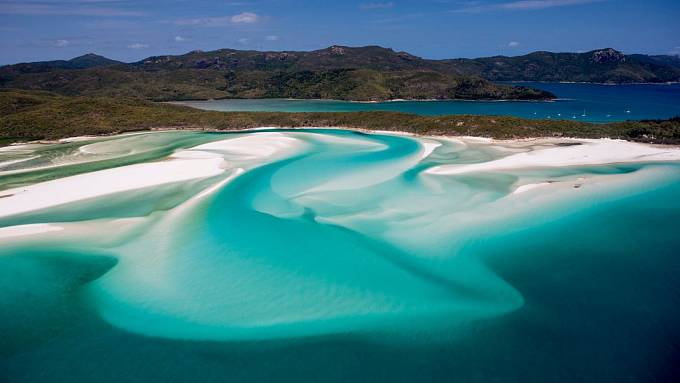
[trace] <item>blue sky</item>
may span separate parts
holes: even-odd
[[[336,44],[355,46],[374,44],[405,51],[428,58],[478,57],[500,54],[515,55],[538,50],[563,51],[584,51],[605,47],[612,47],[630,53],[680,54],[680,1],[596,0],[511,0],[449,1],[445,0],[399,1],[303,1],[281,0],[243,1],[173,0],[163,1],[141,0],[0,0],[0,64],[28,61],[70,58],[90,51],[124,61],[135,61],[152,55],[184,53],[194,49],[208,50],[222,48],[269,50],[313,50]]]

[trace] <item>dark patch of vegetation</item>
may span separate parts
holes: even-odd
[[[527,100],[555,98],[551,93],[530,88],[496,84],[478,78],[462,77],[431,71],[395,71],[383,72],[371,69],[341,69],[291,72],[279,71],[232,71],[222,72],[210,69],[180,69],[172,71],[145,71],[137,69],[121,70],[115,67],[105,67],[80,70],[58,70],[13,76],[4,81],[3,86],[25,89],[52,91],[63,95],[82,96],[134,97],[158,101],[221,98],[269,98],[328,99],[374,101],[402,98],[407,99],[518,99]]]
[[[101,97],[68,97],[52,93],[17,90],[2,90],[0,94],[0,143],[36,140],[50,140],[73,136],[110,134],[151,129],[180,129],[235,130],[265,126],[284,127],[341,127],[372,130],[403,131],[427,135],[466,135],[504,139],[534,137],[544,137],[617,138],[649,143],[680,144],[680,117],[668,120],[634,121],[605,124],[596,124],[570,121],[548,120],[531,120],[502,116],[473,116],[469,115],[425,116],[404,113],[375,111],[363,112],[341,112],[295,113],[273,112],[226,112],[204,111],[176,105],[162,104],[136,99]]]
[[[613,49],[605,49],[582,53],[535,52],[524,56],[510,57],[501,56],[473,59],[430,60],[376,46],[356,47],[333,46],[328,48],[309,52],[266,52],[223,49],[208,52],[193,51],[183,55],[153,56],[138,62],[126,64],[91,54],[72,59],[11,65],[0,67],[0,87],[50,91],[65,95],[82,96],[130,97],[159,101],[220,98],[273,98],[277,97],[355,100],[420,99],[514,99],[533,100],[555,98],[547,91],[496,84],[489,81],[566,81],[615,83],[680,81],[680,58],[672,56],[625,55]]]
[[[120,64],[124,64],[118,61],[109,59],[105,57],[90,53],[67,60],[59,60],[23,63],[12,65],[2,67],[1,71],[6,74],[19,73],[38,73],[58,69],[82,69]]]
[[[151,57],[137,63],[125,64],[90,55],[71,60],[10,65],[0,68],[0,87],[50,91],[65,95],[83,96],[133,97],[159,101],[218,98],[313,98],[373,101],[399,98],[412,99],[516,99],[529,100],[555,98],[551,93],[530,88],[496,84],[473,75],[463,75],[433,60],[425,60],[405,53],[379,47],[350,48],[334,46],[326,49],[310,52],[269,52],[241,51],[225,49],[211,52],[194,51],[184,55]]]
[[[675,82],[680,81],[680,58],[673,56],[626,55],[613,49],[609,48],[582,53],[569,53],[535,52],[523,56],[509,57],[501,56],[473,59],[465,59],[445,60],[452,66],[457,68],[460,73],[480,76],[493,81],[546,81],[557,82],[561,81],[578,82],[609,83],[636,83],[647,82],[652,83]]]

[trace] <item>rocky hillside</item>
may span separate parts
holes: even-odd
[[[457,72],[463,74],[480,76],[493,81],[559,81],[609,83],[625,83],[648,82],[655,83],[680,81],[680,58],[673,56],[626,55],[610,48],[583,53],[567,53],[535,52],[523,56],[511,57],[500,56],[475,59],[464,59],[444,60],[450,65],[456,68]]]
[[[130,65],[148,70],[207,69],[237,71],[284,71],[288,72],[311,71],[324,71],[342,69],[369,69],[381,71],[399,71],[432,69],[438,69],[427,60],[409,54],[405,52],[396,52],[391,49],[377,46],[355,47],[333,46],[324,49],[306,52],[296,51],[268,52],[222,49],[208,52],[200,51],[193,51],[183,55],[173,56],[153,56]]]
[[[356,48],[333,46],[326,49],[309,52],[272,52],[242,51],[226,49],[208,52],[195,51],[175,56],[155,56],[130,64],[108,62],[83,68],[68,63],[78,59],[48,65],[44,63],[22,64],[0,68],[0,87],[51,91],[66,95],[85,95],[139,97],[156,101],[216,98],[310,98],[356,100],[420,99],[513,99],[532,100],[553,98],[551,93],[529,88],[495,84],[474,75],[462,75],[436,61],[422,59],[409,54],[375,46]]]
[[[410,54],[376,46],[356,47],[332,46],[325,49],[307,52],[297,52],[293,51],[275,52],[244,51],[225,49],[209,52],[195,51],[179,56],[154,56],[131,65],[147,70],[208,69],[235,71],[283,71],[287,72],[336,70],[341,69],[370,69],[380,71],[434,71],[453,76],[475,76],[494,81],[569,81],[623,83],[638,82],[659,82],[680,81],[680,58],[673,56],[626,55],[611,48],[582,53],[566,53],[536,52],[523,56],[509,57],[501,56],[473,59],[428,60]]]
[[[278,52],[247,51],[224,49],[208,52],[194,51],[181,55],[153,56],[137,62],[127,64],[90,54],[69,60],[18,64],[0,67],[0,87],[51,91],[67,95],[119,96],[143,98],[153,100],[175,100],[221,98],[308,98],[360,100],[416,99],[497,99],[536,100],[552,98],[550,93],[538,90],[492,83],[496,81],[563,81],[616,83],[680,81],[680,58],[671,56],[625,55],[611,48],[584,53],[565,53],[535,52],[524,56],[512,57],[503,56],[473,59],[427,60],[410,54],[376,46],[358,47],[332,46],[325,49],[307,52],[288,51]]]

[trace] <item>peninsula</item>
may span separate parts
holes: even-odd
[[[0,143],[8,144],[13,142],[37,140],[52,140],[79,135],[106,135],[133,131],[158,129],[233,130],[263,127],[343,127],[356,129],[400,131],[426,135],[446,135],[490,137],[501,139],[541,137],[615,138],[648,143],[680,144],[680,119],[616,122],[604,124],[559,120],[534,120],[505,116],[477,116],[471,115],[425,116],[407,113],[378,111],[356,112],[326,112],[304,113],[269,112],[227,112],[205,111],[182,106],[127,98],[65,96],[43,91],[9,90],[0,90]]]

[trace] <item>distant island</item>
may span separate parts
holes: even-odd
[[[564,81],[610,83],[659,82],[680,81],[680,59],[672,56],[625,55],[613,49],[598,50],[585,53],[560,53],[538,52],[516,57],[502,56],[474,59],[428,60],[403,52],[377,46],[356,47],[332,46],[325,49],[307,52],[292,51],[266,52],[223,49],[208,52],[193,51],[183,55],[152,56],[138,62],[124,63],[90,53],[73,59],[17,64],[0,67],[0,87],[50,91],[70,96],[125,96],[157,101],[226,98],[281,98],[380,101],[395,99],[543,100],[556,97],[547,91],[496,83],[494,81]]]

